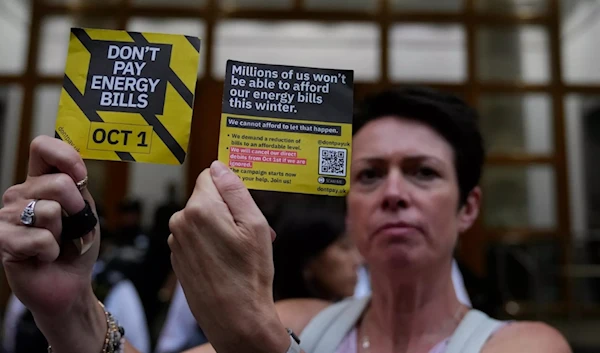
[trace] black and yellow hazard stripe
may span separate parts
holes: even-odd
[[[181,164],[185,161],[194,100],[194,94],[197,76],[200,39],[195,37],[121,31],[110,31],[90,29],[73,28],[67,64],[65,71],[61,101],[55,134],[57,138],[68,137],[69,141],[85,150],[86,139],[77,138],[83,134],[89,134],[89,127],[93,123],[118,123],[151,126],[154,134],[159,139],[153,139],[152,152],[146,154],[130,152],[86,151],[84,157],[113,160],[151,162],[174,164]],[[119,41],[143,45],[156,44],[171,44],[172,48],[170,64],[165,79],[168,83],[163,115],[156,115],[145,112],[135,113],[107,112],[86,108],[84,97],[92,49],[95,41]]]

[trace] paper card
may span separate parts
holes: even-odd
[[[227,64],[223,98],[219,146],[219,160],[228,165],[242,180],[249,189],[337,196],[343,196],[348,192],[352,136],[353,94],[353,71],[248,63],[229,60]]]
[[[187,153],[199,63],[200,39],[191,36],[109,30],[72,28],[63,86],[60,99],[56,125],[55,136],[74,146],[83,158],[90,159],[167,164],[183,164]]]

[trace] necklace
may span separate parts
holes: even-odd
[[[460,322],[462,318],[462,314],[464,307],[463,305],[459,305],[452,318],[452,320],[449,320],[441,326],[438,332],[443,332],[441,331],[446,330],[449,325],[454,325]],[[369,336],[366,333],[366,328],[363,327],[363,335],[360,341],[361,343],[360,345],[364,353],[370,353],[371,343]],[[431,341],[427,343],[432,343]]]

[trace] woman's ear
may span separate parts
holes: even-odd
[[[464,205],[462,205],[459,211],[458,218],[458,229],[459,233],[463,233],[467,231],[474,223],[478,217],[481,203],[482,195],[481,187],[477,186],[470,191],[468,196]]]

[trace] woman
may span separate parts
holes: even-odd
[[[354,295],[361,259],[352,241],[345,232],[343,199],[316,198],[305,196],[305,198],[283,205],[283,211],[274,227],[277,237],[273,244],[273,255],[275,272],[274,279],[274,297],[276,301],[288,299],[316,298],[334,302]]]
[[[459,303],[454,292],[450,275],[452,254],[458,235],[469,229],[477,217],[482,194],[478,186],[483,159],[483,149],[474,111],[457,98],[428,90],[389,90],[369,98],[359,110],[355,120],[350,189],[347,200],[347,223],[349,232],[372,273],[372,296],[364,301],[346,301],[339,304],[352,303],[358,314],[348,320],[331,320],[331,327],[345,325],[340,343],[334,341],[333,352],[409,352],[422,353],[445,350],[445,340],[454,334],[457,343],[470,335],[458,326],[469,310]],[[270,247],[274,234],[240,180],[223,163],[215,162],[198,177],[195,190],[184,210],[174,215],[170,223],[172,234],[169,240],[174,270],[182,284],[192,311],[215,349],[219,353],[258,352],[284,353],[301,351],[286,325],[306,337],[305,326],[320,312],[330,312],[328,302],[316,300],[290,300],[275,304],[272,299],[273,268]],[[58,245],[47,229],[60,218],[50,216],[49,207],[55,201],[70,214],[83,208],[83,199],[92,200],[87,190],[80,195],[74,183],[86,177],[84,164],[72,148],[47,138],[38,138],[32,144],[29,180],[25,184],[9,189],[5,195],[5,209],[0,210],[0,247],[8,279],[17,296],[31,309],[39,325],[56,352],[96,353],[102,350],[105,338],[117,335],[112,325],[107,332],[105,315],[85,284],[99,237],[93,233],[94,245],[91,251],[74,259],[58,256]],[[496,330],[476,338],[484,343],[474,351],[488,353],[502,352],[555,353],[571,352],[565,339],[555,330],[541,323],[522,322],[494,326]],[[19,213],[33,197],[47,201],[36,210],[41,222],[29,227],[18,224]],[[62,172],[60,183],[55,182],[54,167]],[[45,266],[32,266],[36,258],[44,262]],[[51,291],[43,285],[51,280],[54,285]],[[58,321],[62,323],[60,330],[52,325]],[[60,193],[50,192],[58,184]],[[320,321],[324,333],[330,329]],[[124,352],[136,352],[128,345]],[[32,247],[32,241],[45,247]],[[315,341],[301,342],[306,347]]]

